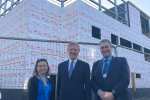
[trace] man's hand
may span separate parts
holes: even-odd
[[[105,92],[101,91],[100,90],[99,95],[101,98],[102,100],[103,96],[104,98]]]
[[[114,97],[112,93],[110,92],[104,92],[104,96],[100,98],[103,100],[114,100]]]

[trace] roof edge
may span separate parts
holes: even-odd
[[[150,19],[150,16],[148,15],[136,6],[136,5],[129,1],[126,2],[130,4],[143,14],[144,14],[144,16],[148,19]]]

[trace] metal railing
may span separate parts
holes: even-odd
[[[68,59],[67,50],[67,46],[70,41],[47,40],[41,39],[20,38],[12,37],[0,37],[0,43],[4,43],[0,48],[0,78],[0,86],[4,100],[27,100],[27,95],[26,88],[27,88],[28,79],[32,76],[36,60],[39,58],[46,58],[48,61],[50,68],[51,75],[56,75],[58,66],[59,63]],[[89,63],[90,65],[90,69],[92,69],[92,66],[94,62],[102,58],[102,56],[100,52],[99,43],[98,43],[97,43],[78,42],[80,45],[80,53],[78,57],[80,59]],[[141,51],[140,52],[132,49],[131,48],[127,48],[119,45],[117,46],[114,45],[114,50],[113,55],[117,56],[118,50],[117,52],[118,47],[120,48],[124,48],[128,50],[135,51],[144,54],[148,54]],[[22,93],[19,96],[18,93]],[[19,91],[17,92],[12,92],[14,91]],[[4,94],[6,92],[7,96]],[[40,49],[37,47],[40,46]],[[143,87],[145,83],[143,83]],[[22,96],[24,94],[26,94],[26,95]],[[13,44],[16,43],[16,45]],[[11,45],[13,46],[8,46]]]
[[[106,0],[109,2],[114,5],[115,12],[113,12],[109,9],[108,9],[101,4],[101,0],[100,0],[97,2],[94,0],[86,0],[84,1],[89,1],[97,5],[98,6],[100,11],[102,10],[102,8],[109,12],[109,14],[110,12],[112,16],[115,16],[115,20],[116,19],[124,24],[128,25],[129,21],[128,23],[128,13],[127,6],[127,2],[123,1],[125,0],[121,0],[125,5],[125,9],[117,5],[117,0],[111,1],[113,0]],[[14,8],[14,6],[19,4],[22,0],[16,0],[16,2],[14,2],[14,0],[5,0],[2,4],[2,0],[0,2],[0,18],[1,18],[7,14],[5,13],[7,13]],[[59,3],[60,1],[61,7],[65,7],[64,6],[67,1],[73,1],[71,0],[51,0],[54,2],[58,1]],[[123,18],[120,16],[119,16],[118,12],[118,8],[125,14],[125,18]],[[6,8],[8,6],[7,3],[9,1],[11,3],[10,7]],[[3,8],[3,13],[2,11]]]

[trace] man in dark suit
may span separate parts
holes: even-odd
[[[113,57],[112,54],[112,45],[110,41],[106,39],[102,39],[100,43],[100,50],[103,57],[102,59],[98,61],[93,64],[92,72],[92,76],[91,80],[92,88],[94,92],[96,95],[95,100],[132,100],[129,92],[128,91],[128,87],[130,80],[130,72],[128,64],[126,58],[120,57]]]
[[[57,87],[57,100],[91,100],[91,92],[90,75],[90,69],[89,64],[85,62],[78,59],[77,57],[80,51],[80,48],[78,43],[74,42],[70,42],[67,49],[67,52],[69,56],[69,60],[63,62],[59,64],[58,68]]]

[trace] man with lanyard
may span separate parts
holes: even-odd
[[[130,72],[128,64],[126,58],[120,57],[113,57],[112,54],[112,45],[110,41],[106,39],[102,39],[100,43],[100,49],[101,53],[103,56],[102,60],[100,60],[96,62],[93,64],[92,73],[91,83],[92,87],[93,90],[96,95],[95,100],[132,100],[129,92],[128,91],[128,87],[130,80]]]
[[[109,69],[109,66],[112,58],[112,54],[108,59],[103,58],[103,68],[102,71],[104,80],[107,76],[107,73]]]

